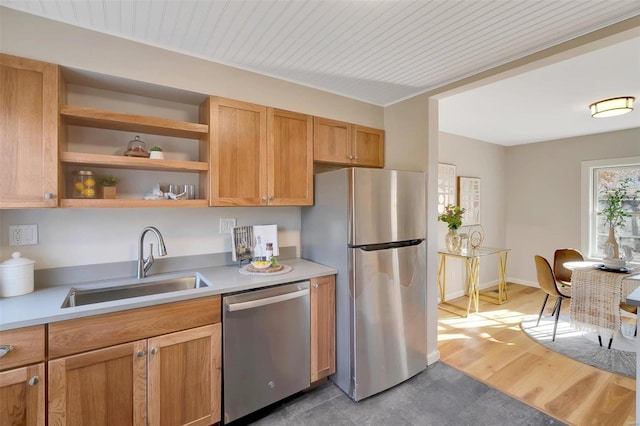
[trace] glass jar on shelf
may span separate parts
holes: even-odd
[[[149,158],[149,153],[146,149],[146,144],[141,140],[139,136],[135,136],[135,138],[128,143],[127,148],[124,154],[126,156],[138,157],[142,157]]]
[[[91,199],[96,198],[96,180],[93,172],[88,170],[78,170],[73,172],[73,198],[86,199]]]

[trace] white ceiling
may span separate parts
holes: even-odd
[[[383,106],[417,95],[640,14],[640,0],[445,0],[423,1],[391,0],[228,0],[0,0],[1,5],[29,13],[313,87]],[[595,123],[586,109],[594,100],[621,95],[634,95],[640,100],[640,49],[637,41],[615,46],[442,100],[441,111],[441,130],[486,141],[509,145],[576,135],[620,129],[639,126],[640,111]],[[619,60],[623,53],[627,71],[611,78],[603,67]],[[545,115],[537,105],[537,101],[551,107]],[[577,118],[583,113],[589,120]]]
[[[440,100],[440,130],[446,132],[507,146],[634,128],[640,128],[640,36],[550,65],[452,96]],[[589,105],[600,100],[627,95],[636,96],[635,110],[625,115],[606,118],[591,118]]]

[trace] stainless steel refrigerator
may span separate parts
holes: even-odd
[[[303,258],[334,267],[338,270],[336,282],[336,372],[330,379],[356,402],[403,382],[426,368],[426,250],[425,181],[423,173],[380,169],[350,168],[315,174],[314,206],[302,208],[301,254]]]

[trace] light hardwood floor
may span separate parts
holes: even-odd
[[[480,312],[463,319],[439,308],[438,332],[441,361],[485,383],[566,423],[574,425],[636,425],[635,394],[636,381],[627,377],[607,372],[587,365],[550,350],[530,339],[520,328],[520,322],[525,315],[538,314],[545,294],[540,289],[508,283],[509,301],[501,306],[481,301]],[[457,303],[466,302],[466,297],[452,302]],[[562,307],[568,314],[569,305]],[[555,300],[550,300],[549,312]]]

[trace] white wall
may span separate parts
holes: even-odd
[[[537,286],[533,256],[538,253],[551,261],[555,249],[563,247],[581,248],[581,197],[588,195],[582,193],[581,178],[581,161],[626,157],[640,155],[640,128],[628,130],[506,147],[440,132],[439,162],[456,164],[458,176],[480,177],[482,181],[481,222],[485,231],[485,245],[509,248],[507,279],[512,282]],[[465,271],[463,263],[450,258],[447,264],[447,295],[453,297],[462,294]],[[497,279],[496,259],[482,259],[480,283],[486,287]],[[447,231],[445,223],[438,223],[438,244],[442,245]]]
[[[436,275],[437,267],[437,246],[435,240],[435,235],[430,230],[435,229],[436,216],[435,209],[437,202],[437,167],[438,157],[437,134],[433,135],[434,129],[430,129],[428,124],[432,122],[437,123],[437,101],[430,101],[428,96],[420,95],[385,108],[385,126],[387,138],[399,142],[385,149],[385,164],[387,168],[424,171],[426,176],[426,185],[425,189],[427,206],[427,213],[425,218],[427,233],[427,298],[426,303],[427,333],[427,364],[435,363],[439,358],[437,331],[437,299],[438,295]]]
[[[507,246],[512,249],[509,260],[508,275],[514,281],[533,285],[537,285],[533,256],[539,254],[551,261],[555,249],[563,247],[581,248],[581,197],[588,195],[581,192],[581,161],[636,156],[640,155],[640,128],[628,130],[563,139],[510,147],[506,151],[506,220]]]
[[[506,216],[507,198],[505,192],[507,179],[506,168],[506,147],[447,133],[439,132],[439,162],[456,165],[457,176],[476,177],[481,179],[481,187],[480,222],[484,230],[485,236],[483,246],[503,248],[508,248],[506,236]],[[447,298],[457,297],[464,294],[465,268],[465,263],[459,259],[447,258]],[[498,275],[497,256],[489,256],[480,260],[480,285],[485,286],[495,284]],[[439,222],[437,226],[438,232],[438,247],[444,247],[444,237],[448,230],[445,223]],[[508,272],[511,276],[509,267]]]
[[[151,208],[129,209],[50,209],[6,210],[1,212],[2,226],[3,258],[7,258],[12,251],[19,250],[26,257],[36,261],[36,269],[106,263],[135,260],[137,256],[137,244],[140,233],[145,226],[154,225],[160,230],[165,240],[169,257],[226,252],[231,251],[230,236],[218,234],[220,217],[237,218],[237,225],[278,224],[280,246],[299,246],[300,216],[299,208],[290,207],[256,208]],[[38,224],[39,245],[9,247],[6,231],[11,224]],[[147,237],[146,243],[152,243],[156,246],[154,238]]]

